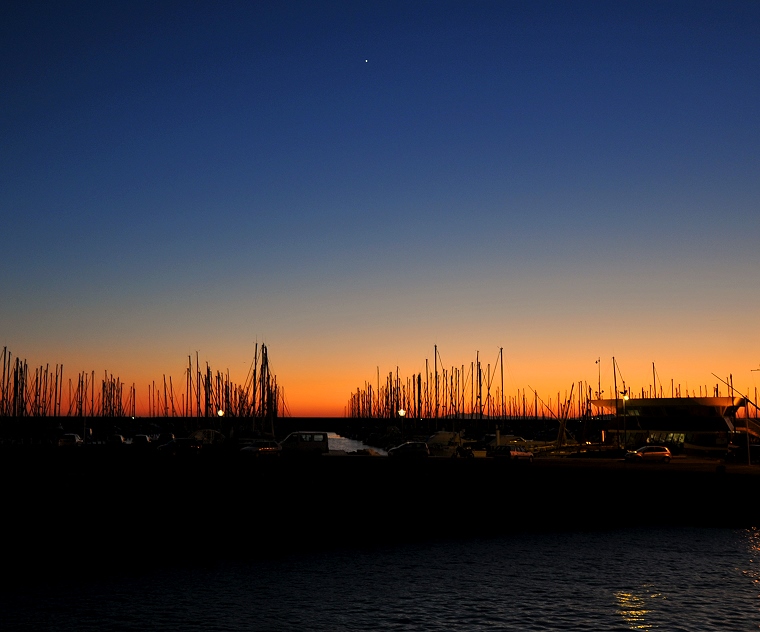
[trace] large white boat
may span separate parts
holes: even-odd
[[[740,437],[744,443],[748,435],[751,441],[760,438],[760,424],[746,416],[736,417],[740,409],[746,409],[747,401],[744,397],[679,397],[675,398],[599,399],[591,402],[600,416],[609,416],[603,424],[604,442],[624,446],[648,443],[661,443],[670,445],[688,452],[710,453],[724,451]]]

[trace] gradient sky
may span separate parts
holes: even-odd
[[[257,342],[265,342],[292,415],[342,415],[350,392],[397,367],[403,376],[423,370],[437,343],[445,366],[494,361],[503,346],[508,393],[531,386],[548,397],[580,380],[597,381],[597,357],[602,359],[602,389],[612,382],[612,355],[633,388],[649,385],[653,360],[664,384],[672,379],[693,390],[731,372],[738,388],[756,388],[760,378],[760,322],[760,2],[393,2],[4,2],[0,10],[0,343],[33,365],[64,363],[68,378],[80,371],[109,371],[142,392],[165,373],[182,385],[188,353],[243,382]]]

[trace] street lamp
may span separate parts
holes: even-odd
[[[604,391],[600,390],[596,392],[596,399],[599,400],[599,404],[597,407],[597,415],[599,422],[600,433],[599,436],[599,445],[601,451],[601,445],[605,442],[604,417],[604,409],[601,401]]]
[[[628,401],[629,397],[627,389],[623,388],[625,389],[619,393],[623,396],[623,411],[624,433],[624,449],[627,449],[627,424],[626,405],[626,401]]]
[[[598,366],[598,383],[597,398],[601,400],[601,395],[603,391],[601,389],[601,360],[600,356],[596,362]]]

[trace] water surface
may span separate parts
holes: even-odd
[[[1,602],[3,629],[44,630],[415,630],[671,630],[757,630],[760,620],[758,597],[760,532],[756,530],[706,529],[645,529],[587,533],[520,534],[496,539],[448,541],[360,550],[339,550],[246,563],[225,562],[205,567],[176,567],[44,587],[29,595],[22,590],[3,595]]]

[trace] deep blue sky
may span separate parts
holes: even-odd
[[[672,338],[684,326],[690,334],[665,352],[677,371],[689,370],[695,343],[742,341],[741,368],[760,352],[757,333],[760,211],[760,2],[252,2],[4,3],[0,11],[0,211],[2,217],[0,343],[45,363],[76,355],[84,370],[109,362],[127,374],[142,361],[161,374],[199,346],[221,365],[238,344],[247,359],[250,340],[269,340],[296,392],[300,365],[314,372],[352,365],[361,384],[377,363],[422,360],[434,342],[458,351],[485,345],[513,350],[516,371],[538,349],[544,367],[572,330],[579,344],[563,351],[581,366],[598,355],[630,353]],[[715,351],[707,343],[702,372],[710,373]],[[323,356],[325,346],[334,349],[334,367]],[[585,376],[561,374],[566,382]]]

